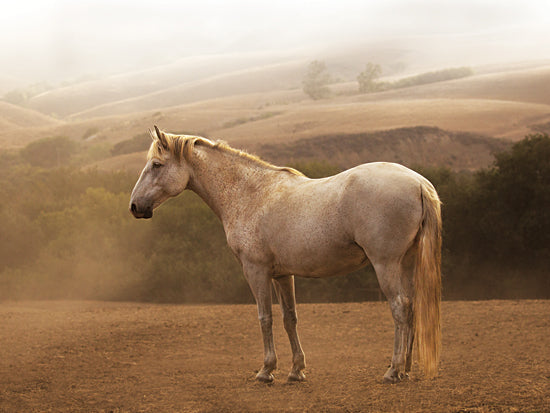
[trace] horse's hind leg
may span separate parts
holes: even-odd
[[[412,348],[414,336],[413,293],[413,267],[405,260],[403,261],[374,265],[381,288],[389,302],[395,326],[394,348],[391,365],[383,377],[385,381],[391,383],[395,383],[407,377],[411,367],[412,359]]]
[[[286,331],[288,335],[293,355],[293,365],[291,371],[288,376],[288,381],[301,381],[305,380],[305,375],[303,371],[305,368],[305,357],[301,347],[297,331],[297,320],[295,296],[294,281],[294,276],[286,276],[272,280],[282,310],[284,325]]]

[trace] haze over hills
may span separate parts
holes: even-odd
[[[0,96],[14,89],[19,87],[24,86],[25,82],[13,76],[7,75],[0,72]]]
[[[87,155],[79,158],[83,166],[136,169],[143,159],[143,147],[135,147],[133,153],[113,154],[114,145],[142,135],[155,124],[171,132],[204,135],[278,160],[273,144],[284,153],[295,146],[303,158],[326,157],[333,149],[321,154],[311,143],[316,139],[329,149],[328,141],[338,140],[350,154],[339,153],[336,162],[347,167],[364,159],[373,160],[370,154],[407,163],[419,161],[447,165],[457,169],[473,169],[487,165],[500,142],[518,140],[531,132],[550,129],[550,45],[545,40],[548,27],[544,18],[547,3],[536,0],[528,7],[518,0],[498,5],[471,0],[442,5],[437,1],[390,0],[381,4],[344,0],[336,6],[322,1],[312,6],[290,1],[249,3],[244,1],[155,4],[140,0],[129,4],[86,1],[49,7],[35,0],[24,0],[4,12],[0,47],[0,93],[7,98],[0,105],[0,149],[18,149],[37,139],[64,135],[76,141]],[[473,76],[364,94],[358,94],[356,78],[369,61],[382,67],[381,81],[391,83],[411,76],[447,68],[469,67]],[[315,101],[302,91],[302,81],[310,61],[324,61],[331,79],[331,96]]]
[[[179,59],[172,63],[153,67],[147,70],[119,74],[55,89],[32,97],[28,103],[29,107],[46,113],[50,112],[62,117],[70,116],[80,112],[91,112],[87,117],[93,116],[95,107],[107,107],[104,111],[108,114],[128,113],[138,110],[150,109],[204,99],[206,97],[217,97],[216,93],[205,94],[188,97],[184,93],[186,89],[196,89],[195,85],[200,85],[220,79],[226,79],[234,85],[232,93],[239,92],[239,87],[246,92],[247,85],[239,85],[238,79],[231,79],[243,73],[274,70],[285,65],[288,58],[273,54],[256,53],[237,55],[206,55]],[[144,100],[151,103],[132,105],[126,111],[117,109],[116,104],[123,105],[133,100]],[[268,83],[264,89],[271,90],[283,85]],[[278,79],[285,79],[285,76],[277,76]],[[173,95],[180,97],[175,102]],[[163,97],[169,99],[164,102]]]
[[[78,119],[129,113],[148,110],[158,109],[211,99],[250,93],[267,93],[279,90],[295,89],[300,84],[303,68],[307,63],[303,60],[288,62],[246,69],[209,77],[195,81],[185,83],[152,92],[144,95],[103,104],[72,114],[71,118]]]

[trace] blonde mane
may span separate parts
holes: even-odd
[[[192,159],[194,147],[199,145],[217,150],[249,161],[255,164],[272,170],[288,172],[295,175],[303,176],[303,174],[294,168],[276,166],[263,160],[257,156],[253,155],[241,150],[233,148],[223,141],[213,141],[209,139],[197,136],[189,135],[177,135],[158,131],[163,135],[166,148],[162,144],[161,140],[154,131],[150,131],[153,141],[148,153],[147,159],[156,157],[161,158],[163,153],[167,151],[176,156],[178,160],[184,159],[188,161]]]

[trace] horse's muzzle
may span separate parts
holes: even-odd
[[[130,210],[130,211],[135,218],[143,218],[148,219],[152,217],[153,216],[153,212],[152,207],[140,208],[134,203],[131,203]]]

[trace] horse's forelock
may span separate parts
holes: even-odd
[[[178,160],[185,159],[190,160],[195,143],[203,143],[212,146],[210,141],[193,136],[183,135],[173,135],[164,133],[164,137],[168,146],[165,148],[155,132],[150,131],[153,141],[148,154],[148,159],[155,157],[161,158],[163,154],[167,151],[176,157]]]

